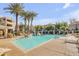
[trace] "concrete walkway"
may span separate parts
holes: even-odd
[[[3,48],[8,48],[12,50],[6,54],[10,55],[8,56],[77,56],[78,54],[78,49],[77,49],[75,44],[66,43],[65,44],[64,39],[60,39],[52,40],[34,49],[28,52],[26,51],[25,53],[21,50],[11,43],[8,41],[11,41],[11,39],[6,40],[8,39],[1,39],[0,42],[0,47]],[[12,38],[12,40],[13,40],[13,39]]]
[[[0,42],[0,48],[8,48],[12,50],[6,53],[8,56],[23,56],[24,54],[21,50],[9,42],[10,41],[11,41],[11,39],[9,40],[5,39],[1,39]]]
[[[53,40],[37,48],[32,50],[32,51],[27,52],[26,55],[31,56],[72,56],[75,55],[73,56],[78,55],[78,51],[76,47],[74,46],[76,45],[67,44],[69,43],[64,43],[64,40],[62,39],[55,39],[57,40]]]

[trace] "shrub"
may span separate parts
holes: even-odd
[[[75,33],[79,33],[79,30],[75,30]]]
[[[22,35],[22,34],[19,30],[16,34],[16,31],[14,34],[18,36]]]
[[[8,33],[7,36],[7,38],[12,38],[13,36],[13,34],[12,33]]]
[[[21,31],[19,34],[20,36],[24,34],[22,33]]]
[[[18,31],[17,35],[19,36],[23,35],[23,32],[19,31]]]

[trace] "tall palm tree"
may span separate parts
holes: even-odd
[[[37,14],[36,12],[32,12],[30,13],[31,17],[31,32],[32,30],[33,25],[32,24],[35,16],[36,18]]]
[[[29,31],[30,24],[31,12],[27,11],[22,11],[21,16],[24,18],[25,22],[24,20],[25,24],[25,30],[26,32],[27,26],[26,25],[28,25],[28,33]],[[26,23],[27,23],[28,24],[26,24]]]
[[[30,29],[30,24],[31,16],[31,12],[28,12],[27,16],[26,16],[28,24],[28,33]]]
[[[25,33],[27,29],[27,21],[28,15],[28,11],[22,11],[20,15],[22,16],[20,17],[23,17],[25,25]]]
[[[8,11],[6,12],[8,12],[15,15],[16,17],[16,27],[15,28],[16,34],[17,36],[19,28],[18,25],[18,17],[20,13],[23,9],[23,7],[24,9],[23,4],[17,3],[12,3],[8,5],[9,6],[3,9]]]

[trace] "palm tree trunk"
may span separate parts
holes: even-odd
[[[33,28],[32,22],[33,24],[33,18],[32,16],[31,23],[31,32]]]
[[[28,20],[28,33],[29,31],[29,24],[30,22],[28,18]]]
[[[26,24],[26,17],[25,19],[25,34],[26,32],[27,27]]]
[[[18,13],[16,13],[16,28],[15,26],[16,35],[17,35],[19,30],[18,23]]]

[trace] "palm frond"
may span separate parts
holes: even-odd
[[[17,3],[12,3],[8,5],[9,6],[3,9],[9,11],[10,11],[11,14],[15,14],[16,13],[20,14],[20,13],[24,7],[23,8],[23,4]]]

